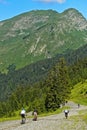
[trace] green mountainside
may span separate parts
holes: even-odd
[[[62,12],[64,13],[59,13],[55,11],[51,10],[37,10],[25,13],[12,18],[7,20],[3,21],[0,22],[0,71],[3,72],[7,72],[7,69],[9,65],[14,64],[16,67],[16,69],[22,68],[27,65],[34,63],[41,60],[51,58],[57,55],[58,54],[65,54],[69,51],[71,50],[75,50],[84,45],[87,44],[87,22],[85,18],[83,17],[81,13],[74,9],[69,9]]]
[[[26,84],[26,80],[28,83],[27,74],[29,79],[29,77],[28,72],[26,73],[26,69],[19,72],[11,71],[11,69],[7,75],[5,74],[0,75],[0,80],[2,77],[2,79],[0,82],[4,84],[0,84],[0,87],[6,85],[5,87],[0,88],[0,92],[3,91],[0,94],[0,96],[3,96],[4,98],[0,97],[1,98],[3,99],[2,102],[0,102],[0,117],[9,117],[14,116],[17,114],[15,112],[19,110],[23,107],[25,107],[27,111],[27,112],[31,111],[35,108],[37,108],[38,112],[41,113],[50,111],[54,111],[60,108],[60,104],[64,104],[66,100],[70,100],[68,99],[70,98],[73,100],[78,101],[78,99],[82,99],[80,103],[82,103],[83,97],[84,97],[84,103],[86,102],[87,92],[87,80],[85,85],[85,79],[87,79],[87,59],[77,61],[76,63],[70,66],[66,64],[66,63],[63,57],[62,59],[58,60],[60,61],[54,65],[49,72],[47,78],[45,75],[45,79],[40,82],[38,82],[34,84]],[[18,85],[18,87],[13,91],[15,84],[16,86]],[[70,92],[72,91],[72,95],[70,96]],[[80,83],[81,85],[77,85],[75,84]],[[75,88],[76,91],[73,90],[73,88]],[[22,79],[23,77],[22,82],[21,81],[21,77]],[[18,83],[18,81],[20,81],[19,83],[19,86]],[[29,69],[27,69],[27,71],[29,71]],[[23,83],[23,85],[21,84],[20,83],[22,83]],[[25,84],[25,86],[24,87],[24,82]],[[78,94],[75,93],[78,92]],[[3,101],[4,99],[5,99],[5,101]],[[74,87],[79,87],[77,88]],[[3,81],[4,79],[4,83]],[[82,89],[81,88],[82,85]]]
[[[51,10],[37,10],[25,13],[4,21],[0,22],[0,117],[7,117],[16,116],[16,111],[19,111],[23,107],[27,108],[27,112],[31,111],[35,108],[37,108],[39,113],[43,112],[54,111],[60,108],[60,105],[66,103],[64,102],[70,98],[78,103],[86,104],[87,90],[87,31],[87,22],[85,18],[77,10],[73,9],[66,9],[63,13],[59,13],[55,11]]]
[[[64,58],[66,61],[68,66],[76,65],[80,60],[80,65],[77,66],[81,66],[81,67],[79,71],[78,73],[79,73],[81,78],[86,79],[87,77],[86,75],[85,77],[87,70],[87,65],[86,67],[87,61],[87,44],[83,46],[76,50],[68,52],[67,54],[63,54],[59,55],[58,54],[54,57],[49,59],[42,60],[35,63],[33,63],[22,68],[17,70],[15,70],[15,65],[13,64],[8,67],[8,72],[9,73],[5,74],[0,73],[0,100],[2,100],[2,101],[8,98],[14,90],[20,86],[24,86],[24,87],[32,85],[37,82],[42,81],[47,78],[47,76],[52,67],[56,65],[59,62],[60,58]],[[76,84],[78,79],[75,77],[79,75],[76,73],[78,69],[78,67],[76,67],[72,69],[76,72],[73,72],[74,74],[75,75],[71,74],[72,75],[71,79],[75,78],[74,80]],[[81,69],[82,68],[84,68],[84,71],[82,70]],[[85,58],[85,62],[84,60]],[[83,71],[83,73],[81,72]],[[82,64],[84,65],[81,65]]]
[[[81,82],[75,85],[71,92],[70,99],[71,97],[71,100],[80,104],[87,105],[87,80],[83,81],[85,82]]]

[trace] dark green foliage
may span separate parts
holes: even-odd
[[[41,79],[45,79],[46,76],[49,69],[51,68],[52,64],[49,64],[47,59],[46,61],[45,59],[45,63],[44,61],[41,61],[36,64],[32,64],[28,66],[26,66],[26,67],[19,70],[17,70],[13,69],[13,65],[10,65],[8,68],[8,73],[6,74],[2,74],[1,72],[0,77],[0,90],[1,88],[0,94],[1,92],[0,96],[0,100],[4,100],[8,98],[13,91],[19,86],[25,86],[25,87],[30,84],[35,84],[33,83],[43,80]]]
[[[8,73],[13,73],[14,72],[16,68],[15,64],[11,64],[13,65],[9,65],[7,69],[8,69]]]
[[[83,60],[78,60],[78,62],[71,66],[70,66],[69,70],[70,69],[69,73],[70,77],[72,80],[73,85],[74,85],[79,82],[82,81],[83,82],[86,78],[87,80],[87,58],[83,59],[85,60],[81,59]]]
[[[37,82],[37,83],[25,86],[21,85],[17,86],[17,88],[9,97],[7,101],[3,102],[0,103],[0,117],[7,116],[11,116],[15,115],[15,111],[20,109],[23,107],[27,107],[27,111],[31,111],[36,108],[37,108],[39,113],[40,113],[47,110],[47,111],[51,111],[55,110],[60,107],[60,104],[65,102],[66,99],[69,98],[70,91],[73,85],[81,81],[83,82],[86,78],[87,80],[87,59],[81,60],[80,60],[73,65],[70,66],[66,64],[65,60],[63,58],[61,59],[60,59],[58,63],[56,63],[54,67],[52,67],[48,74],[44,79],[42,82]],[[3,76],[6,78],[4,74],[1,74],[2,79],[3,81]]]
[[[47,87],[49,88],[46,98],[46,103],[45,101],[46,109],[49,110],[55,110],[60,107],[60,104],[62,104],[68,96],[71,90],[71,86],[68,72],[68,69],[65,63],[64,59],[61,59],[57,65],[53,67],[53,68],[49,74],[47,81]]]
[[[23,68],[18,70],[15,70],[15,64],[10,65],[8,68],[8,72],[9,73],[5,74],[0,73],[0,100],[4,100],[8,98],[13,91],[19,86],[21,85],[22,86],[26,86],[30,84],[34,84],[34,83],[45,79],[48,73],[48,72],[52,67],[53,66],[57,63],[58,63],[60,58],[63,57],[65,58],[67,65],[71,65],[79,61],[81,62],[82,62],[81,65],[82,64],[84,63],[81,61],[79,60],[86,58],[87,56],[87,45],[84,46],[80,48],[75,51],[73,51],[67,50],[67,53],[65,55],[61,54],[62,55],[57,55],[56,57],[39,61],[36,63],[34,63]],[[85,68],[86,61],[83,61],[85,62],[84,65],[84,72],[83,69],[83,65],[79,69],[80,73],[84,73],[82,75],[82,78],[85,78],[86,76],[86,66]],[[77,70],[76,71],[74,66],[75,74],[76,74],[75,76],[72,77],[72,78],[76,76],[77,75],[76,73],[77,71]],[[78,78],[74,78],[76,79],[73,81],[78,80],[78,79]],[[77,69],[79,66],[76,66]],[[82,71],[81,69],[82,67]],[[72,70],[70,71],[72,72]],[[74,74],[70,74],[72,75]],[[79,79],[79,80],[81,79],[79,78]]]
[[[8,100],[6,102],[2,102],[0,105],[0,117],[7,116],[12,116],[16,113],[14,112],[18,110],[20,109],[21,111],[22,107],[26,107],[27,105],[27,111],[34,111],[32,110],[36,108],[38,109],[38,113],[40,113],[44,111],[45,111],[45,104],[44,106],[45,102],[45,88],[44,88],[42,83],[36,83],[38,84],[34,84],[34,86],[29,86],[25,88],[26,87],[19,87],[14,91],[16,92],[12,93]]]

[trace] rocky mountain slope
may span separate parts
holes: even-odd
[[[83,17],[81,13],[74,9],[69,9],[62,12],[64,13],[59,13],[55,11],[51,10],[37,10],[25,13],[12,18],[7,20],[3,21],[0,22],[0,71],[4,72],[8,71],[6,69],[9,65],[14,64],[16,65],[17,69],[21,68],[27,65],[47,58],[51,58],[60,53],[64,54],[68,52],[68,50],[75,50],[80,47],[86,44],[87,44],[87,20]]]

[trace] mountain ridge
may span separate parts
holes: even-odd
[[[11,64],[15,64],[17,66],[16,70],[17,69],[21,68],[27,65],[44,59],[51,58],[58,54],[65,53],[66,53],[67,49],[74,50],[79,48],[87,43],[87,22],[85,18],[83,17],[81,13],[74,9],[68,9],[61,13],[51,10],[37,10],[28,12],[14,17],[8,20],[0,22],[0,48],[0,60],[1,58],[0,65],[0,70],[1,72],[5,72],[7,71],[7,67]]]

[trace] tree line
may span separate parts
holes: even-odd
[[[80,60],[72,65],[68,65],[64,58],[61,58],[49,71],[47,74],[47,76],[40,81],[33,83],[35,84],[20,85],[16,88],[5,102],[0,102],[0,117],[7,116],[11,116],[15,115],[15,111],[17,111],[21,109],[22,107],[26,107],[27,111],[31,111],[35,108],[37,108],[39,113],[46,111],[54,111],[60,107],[60,105],[64,103],[69,97],[71,90],[72,88],[73,90],[73,85],[74,85],[79,82],[84,82],[85,79],[87,79],[87,58],[83,59],[85,60]]]
[[[75,65],[78,61],[83,59],[87,57],[87,45],[86,45],[74,51],[70,50],[67,50],[67,54],[66,52],[63,54],[59,54],[52,58],[39,61],[35,63],[28,65],[23,68],[17,70],[16,67],[16,65],[14,64],[9,65],[7,69],[8,73],[1,73],[0,71],[0,101],[4,101],[8,99],[12,92],[16,90],[18,86],[25,86],[25,87],[32,84],[32,85],[37,82],[40,81],[44,80],[47,76],[50,69],[57,63],[58,63],[60,58],[63,57],[64,57],[65,61],[66,61],[68,66],[74,65],[75,62]],[[75,74],[77,72],[76,70]]]

